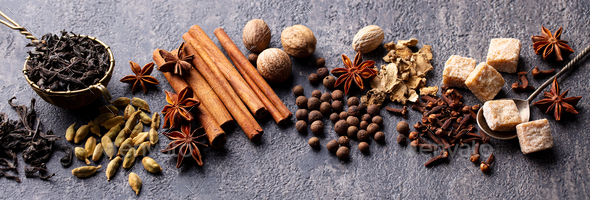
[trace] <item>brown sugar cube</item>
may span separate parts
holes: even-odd
[[[466,79],[465,84],[471,91],[481,102],[485,102],[493,99],[499,92],[505,84],[505,80],[498,71],[489,65],[483,62],[477,65],[477,66]]]
[[[516,126],[516,129],[521,149],[524,154],[526,154],[552,148],[553,144],[553,140],[549,123],[547,119],[543,119],[539,120],[523,123]]]
[[[443,74],[443,84],[444,84],[450,87],[467,88],[465,84],[466,79],[474,69],[476,65],[475,59],[463,57],[455,55],[451,55],[445,63]]]
[[[497,70],[497,71],[509,73],[516,73],[521,48],[521,44],[520,40],[512,38],[495,38],[491,39],[488,51],[487,58],[486,62]]]
[[[488,125],[492,130],[497,131],[512,131],[516,130],[516,126],[522,122],[518,110],[517,106],[513,100],[494,100],[485,102],[483,106],[483,115]]]

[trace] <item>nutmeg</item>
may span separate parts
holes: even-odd
[[[262,51],[267,48],[271,40],[271,31],[267,24],[261,19],[252,19],[244,26],[242,39],[245,47],[249,50],[257,53]]]
[[[281,42],[284,50],[290,55],[297,58],[301,58],[306,57],[312,54],[315,50],[317,41],[312,31],[308,28],[302,25],[293,25],[295,26],[288,27],[283,30],[281,34]]]
[[[270,48],[265,50],[258,56],[257,63],[257,68],[259,73],[267,80],[271,82],[277,83],[285,81],[290,76],[292,67],[290,58],[283,50],[275,48]]]
[[[363,54],[367,53],[376,49],[382,42],[384,38],[384,33],[382,29],[378,26],[374,25],[369,25],[359,30],[357,34],[355,35],[353,39],[352,46],[355,51],[359,51]]]

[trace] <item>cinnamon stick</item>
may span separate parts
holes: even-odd
[[[262,137],[263,131],[259,124],[250,113],[241,100],[236,94],[228,82],[221,74],[211,59],[200,44],[188,34],[184,34],[183,38],[189,45],[185,46],[186,53],[189,55],[193,54],[197,65],[193,65],[201,74],[213,89],[223,103],[250,140],[255,141],[259,140]]]
[[[206,135],[210,144],[214,148],[219,148],[223,146],[226,142],[226,134],[217,123],[208,110],[203,107],[205,106],[201,105],[196,107],[197,112],[195,116],[200,123],[203,127]],[[168,81],[172,88],[178,93],[189,85],[180,76],[167,72],[163,72],[163,74]],[[165,61],[160,54],[159,49],[155,49],[153,53],[153,59],[158,66],[160,66],[165,63]]]
[[[267,109],[263,103],[248,84],[246,82],[239,72],[235,70],[233,66],[227,58],[198,25],[194,25],[189,29],[189,33],[207,53],[213,62],[221,72],[241,99],[255,116],[259,119],[262,119],[267,117],[269,113]]]
[[[242,76],[251,78],[258,87],[281,113],[286,119],[291,118],[292,114],[288,108],[285,105],[266,81],[258,72],[254,66],[252,65],[227,34],[222,28],[217,28],[214,32],[220,43],[223,47],[234,63],[242,75]],[[251,87],[255,87],[251,85]]]

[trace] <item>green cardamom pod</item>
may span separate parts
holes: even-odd
[[[115,158],[111,160],[107,166],[106,173],[107,180],[110,181],[111,179],[115,174],[118,169],[119,166],[122,160],[122,158],[118,156],[115,157]]]
[[[144,167],[148,172],[153,173],[158,173],[162,171],[162,169],[160,165],[153,159],[149,157],[145,157],[142,159],[142,163]]]
[[[94,152],[94,150],[96,146],[97,141],[96,140],[94,137],[89,137],[86,142],[85,145],[85,150],[87,151],[87,155],[89,156],[93,154]]]
[[[101,135],[100,130],[101,132],[100,126],[96,124],[92,121],[89,121],[88,125],[90,130],[90,132],[91,132],[96,135],[100,137]]]
[[[149,139],[149,141],[151,145],[155,145],[159,140],[159,136],[157,130],[152,127],[148,133]]]
[[[110,103],[117,107],[123,107],[129,104],[131,100],[129,98],[125,97],[120,97],[116,99],[112,102]]]
[[[147,125],[151,124],[151,119],[146,113],[142,112],[140,114],[140,119],[142,123]]]
[[[93,175],[97,170],[101,168],[101,165],[100,165],[96,167],[94,166],[84,166],[73,169],[72,172],[73,175],[79,178],[85,178]]]
[[[111,105],[106,105],[101,107],[100,106],[99,111],[101,114],[106,113],[112,113],[116,115],[120,112],[118,110],[115,106]]]
[[[127,135],[124,130],[121,130],[117,136],[114,142],[115,146],[120,147],[123,142],[127,139]]]
[[[75,122],[67,128],[65,136],[66,140],[71,142],[72,141],[74,140],[75,134],[76,132],[75,127],[76,123]]]
[[[121,131],[122,125],[122,123],[119,124],[115,126],[110,129],[109,130],[105,135],[106,136],[110,137],[112,141],[113,140],[117,137],[117,134]]]
[[[133,148],[131,148],[127,153],[124,158],[123,163],[123,168],[127,169],[132,167],[135,161],[135,149]]]
[[[107,129],[109,129],[123,122],[124,121],[123,116],[117,116],[108,120],[101,124],[101,125]]]
[[[124,111],[124,114],[123,115],[125,120],[128,120],[132,114],[136,111],[134,107],[133,106],[129,104],[130,105],[127,105]]]
[[[102,155],[104,150],[102,146],[102,143],[98,143],[100,144],[97,144],[92,155],[92,160],[96,162],[97,161],[101,158]]]
[[[148,137],[148,132],[142,132],[137,135],[137,136],[132,139],[133,143],[133,146],[136,146],[144,142]]]
[[[101,143],[105,153],[109,158],[110,161],[114,155],[115,155],[116,151],[115,147],[110,137],[106,136],[103,136],[101,139]]]
[[[135,97],[133,97],[131,102],[133,106],[137,107],[139,109],[147,112],[149,113],[152,111],[150,111],[148,103],[142,99]]]
[[[133,140],[131,138],[127,138],[121,145],[119,148],[118,154],[116,155],[120,155],[122,156],[126,155],[128,151],[132,148],[133,148]]]
[[[75,156],[80,160],[85,161],[85,162],[88,166],[90,163],[90,162],[87,157],[87,153],[85,149],[81,147],[75,147]]]
[[[77,144],[79,144],[81,141],[85,139],[89,131],[89,126],[87,125],[82,125],[76,132],[76,134],[74,138],[74,142]]]
[[[148,151],[149,153],[150,143],[146,141],[146,142],[141,143],[137,149],[135,155],[135,157],[143,156],[147,155]]]
[[[131,138],[135,138],[139,133],[143,131],[143,124],[140,122],[138,122],[134,127],[130,135],[128,136]]]
[[[141,190],[142,184],[142,182],[138,175],[132,172],[129,175],[129,176],[128,180],[131,187],[136,193],[136,195],[138,195],[140,190]]]
[[[125,125],[126,126],[122,129],[124,130],[126,134],[130,134],[134,127],[138,122],[139,117],[139,113],[142,111],[137,111],[133,113],[126,122]]]
[[[155,112],[152,117],[151,128],[157,130],[159,129],[160,125],[160,116],[158,112]]]
[[[101,114],[93,120],[94,124],[100,125],[106,121],[112,118],[117,116],[118,115],[108,112],[110,113],[105,113]]]

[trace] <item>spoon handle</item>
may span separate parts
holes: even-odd
[[[0,12],[0,16],[4,17],[7,21],[5,21],[0,19],[0,23],[5,25],[15,30],[19,30],[19,31],[23,36],[24,34],[26,38],[31,40],[31,42],[36,43],[40,42],[37,38],[32,35],[27,29],[21,26],[1,11]]]
[[[544,90],[544,88],[551,84],[554,79],[558,78],[566,72],[568,71],[590,52],[590,45],[585,49],[572,60],[560,71],[545,82],[540,86],[528,97],[527,101],[530,102],[540,93]]]

